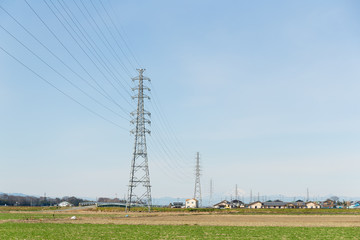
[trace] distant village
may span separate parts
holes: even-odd
[[[258,201],[247,203],[236,199],[228,201],[229,200],[224,200],[212,205],[205,206],[201,206],[200,201],[194,198],[183,201],[176,201],[166,205],[156,205],[156,207],[181,208],[203,208],[226,209],[246,208],[255,209],[282,209],[299,208],[303,209],[336,208],[350,208],[348,209],[356,208],[360,208],[360,201],[340,201],[335,198],[328,199],[324,201],[305,201],[301,200],[291,201],[292,202],[278,200]],[[56,206],[60,207],[81,206],[87,206],[94,205],[100,207],[125,207],[126,203],[126,199],[112,198],[98,198],[97,201],[88,201],[84,199],[74,197],[52,198],[44,196],[42,197],[38,197],[22,195],[22,196],[0,193],[0,206]]]
[[[207,208],[224,209],[244,208],[259,209],[263,208],[267,209],[271,209],[300,208],[304,209],[306,208],[310,209],[327,208],[327,209],[332,208],[360,208],[360,201],[342,201],[342,202],[331,199],[328,199],[324,201],[305,201],[299,200],[291,202],[286,202],[279,200],[269,200],[265,202],[257,201],[246,204],[244,202],[235,199],[230,201],[224,200]],[[170,203],[169,208],[200,208],[199,201],[193,197],[192,199],[188,199],[184,202],[176,202]]]

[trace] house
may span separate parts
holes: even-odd
[[[294,204],[295,204],[295,208],[306,208],[306,206],[305,202],[301,200],[297,200]]]
[[[336,206],[335,201],[331,200],[332,199],[327,199],[327,200],[321,203],[321,207],[324,208],[335,208]]]
[[[290,202],[286,204],[286,207],[289,208],[296,208],[296,204],[294,202]]]
[[[287,203],[284,202],[279,200],[274,200],[276,201],[268,201],[263,203],[263,208],[287,208]]]
[[[305,204],[307,209],[308,208],[320,208],[320,205],[317,203],[313,202],[309,201],[311,202],[306,202]]]
[[[222,201],[212,206],[215,208],[220,209],[227,209],[231,208],[231,203],[229,201],[225,200]]]
[[[245,205],[242,201],[238,200],[232,200],[231,202],[231,206],[229,207],[234,208],[244,208],[245,206]]]
[[[298,200],[295,202],[289,202],[286,204],[286,208],[306,208],[306,206],[305,202],[301,201],[303,200]]]
[[[258,201],[248,204],[248,208],[257,208],[255,209],[259,208],[262,208],[262,203],[259,201]]]
[[[190,199],[186,199],[185,206],[185,208],[197,208],[199,207],[198,202],[198,200],[194,198]]]
[[[182,202],[173,202],[175,203],[170,203],[170,207],[173,208],[183,208],[184,207],[184,203]]]
[[[348,208],[360,208],[360,202],[356,202],[356,203],[351,204]]]

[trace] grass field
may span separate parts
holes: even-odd
[[[26,220],[45,219],[51,219],[62,218],[71,217],[67,214],[55,214],[35,213],[29,213],[25,212],[19,213],[1,213],[0,211],[0,220]]]
[[[360,228],[344,227],[346,228],[324,228],[320,227],[316,228],[290,227],[235,227],[213,226],[174,226],[160,225],[156,226],[144,225],[115,225],[93,224],[65,224],[43,223],[4,223],[0,225],[0,239],[359,239],[360,233]]]
[[[47,223],[4,223],[0,225],[0,239],[359,239],[360,233],[360,228],[338,228],[320,227],[316,228],[290,227],[234,227],[212,226],[171,226],[163,225],[159,226],[139,225],[121,225],[87,224],[69,224]]]

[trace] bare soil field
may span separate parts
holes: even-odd
[[[34,222],[57,223],[76,223],[107,224],[149,225],[188,225],[211,226],[263,226],[306,227],[360,227],[360,215],[270,215],[248,215],[232,214],[210,213],[178,213],[158,212],[154,213],[134,212],[125,213],[121,212],[115,213],[93,212],[73,210],[74,211],[66,211],[66,216],[57,217],[58,212],[46,211],[40,212],[43,214],[48,214],[55,217],[39,219],[13,219],[1,220],[0,222]],[[76,216],[76,220],[69,219],[72,216]],[[22,214],[22,212],[15,212],[12,214]]]

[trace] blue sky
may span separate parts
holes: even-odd
[[[105,6],[110,12],[140,64],[146,68],[145,75],[151,78],[152,100],[147,106],[152,113],[152,134],[149,138],[149,160],[153,197],[188,197],[193,195],[195,154],[199,150],[203,169],[202,184],[203,196],[208,195],[210,177],[214,182],[214,192],[223,196],[232,194],[236,183],[243,194],[249,195],[250,189],[263,195],[281,194],[290,196],[305,195],[308,187],[312,197],[330,194],[360,196],[356,184],[359,180],[360,133],[359,88],[359,3],[354,1],[133,1],[105,1]],[[70,100],[5,54],[0,51],[0,69],[2,73],[0,84],[0,158],[2,173],[0,177],[0,191],[53,196],[71,195],[92,197],[107,196],[122,196],[126,193],[133,145],[129,122],[106,110],[75,89],[20,45],[0,28],[0,45],[30,67],[83,104],[121,126],[117,127],[94,115]],[[96,80],[99,80],[122,107],[131,112],[135,106],[126,90],[119,87],[122,96],[109,86],[103,76],[93,65],[42,1],[28,1]],[[14,16],[58,56],[87,80],[87,75],[40,22],[24,1],[5,1],[0,5]],[[70,80],[80,85],[87,93],[123,115],[121,111],[85,85],[16,24],[0,8],[0,24]],[[81,23],[119,74],[124,85],[132,85],[129,77],[77,9],[73,1],[68,1]],[[106,37],[135,77],[136,73],[107,33]],[[90,2],[86,0],[87,6],[102,29],[107,32]],[[97,0],[92,0],[102,15],[107,16]],[[127,51],[130,61],[134,61]],[[115,29],[109,25],[115,35]],[[123,48],[124,43],[118,39]]]

